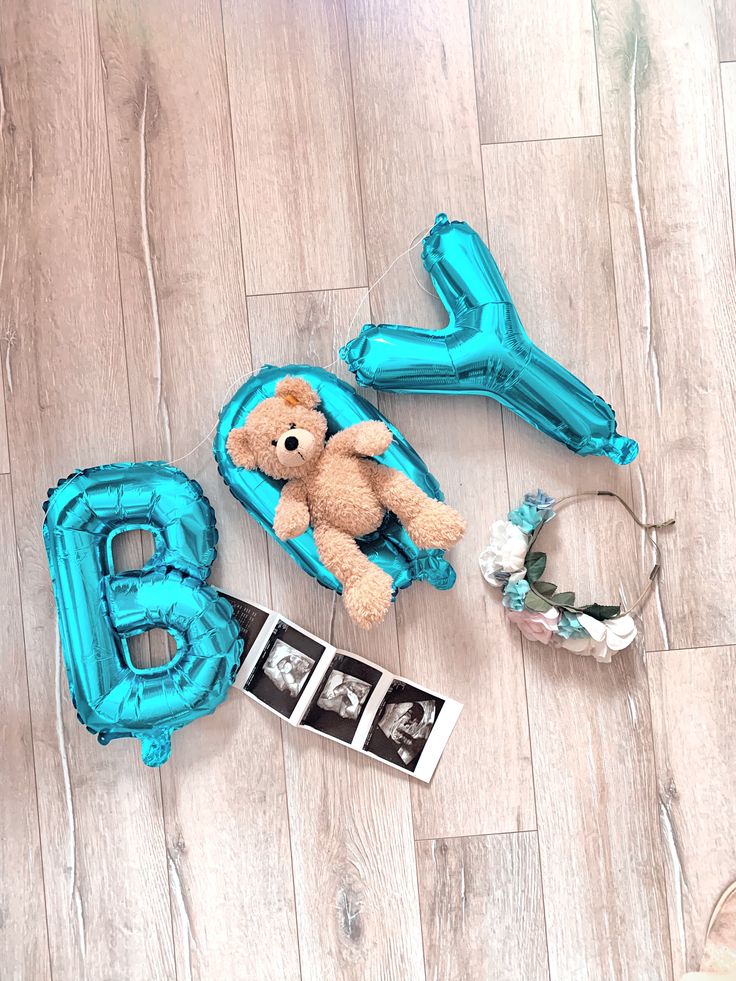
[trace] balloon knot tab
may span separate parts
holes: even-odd
[[[141,736],[141,748],[143,763],[151,767],[156,767],[160,766],[168,760],[171,753],[171,734],[169,730],[158,730]]]
[[[609,457],[616,463],[620,465],[626,465],[633,461],[638,455],[639,449],[638,443],[634,440],[628,437],[616,433],[613,438],[608,453]]]

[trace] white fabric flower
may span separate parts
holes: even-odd
[[[518,526],[507,520],[499,519],[492,524],[490,543],[481,553],[479,558],[481,570],[485,579],[493,585],[502,586],[507,582],[515,583],[525,578],[526,572],[524,561],[528,547],[528,538]]]
[[[628,615],[600,622],[587,614],[577,614],[578,623],[588,632],[589,637],[574,637],[559,640],[559,645],[569,651],[584,656],[592,656],[600,662],[610,663],[612,654],[627,648],[635,639],[637,631],[633,618]]]

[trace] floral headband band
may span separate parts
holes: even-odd
[[[635,601],[624,611],[617,605],[590,604],[583,607],[575,605],[575,593],[558,590],[554,583],[542,580],[548,558],[544,552],[533,550],[543,526],[556,515],[555,508],[585,497],[613,497],[621,503],[640,528],[650,531],[674,524],[674,518],[653,525],[642,522],[619,495],[608,491],[575,494],[556,500],[539,490],[535,494],[526,494],[521,505],[508,514],[507,520],[497,520],[492,526],[490,543],[480,554],[480,566],[485,580],[502,590],[502,602],[508,619],[516,624],[524,636],[533,641],[565,649],[581,655],[590,655],[602,662],[610,662],[612,654],[628,647],[636,637],[637,629],[631,614],[644,600],[653,586],[660,572],[658,545],[652,536],[647,536],[655,551],[656,561],[645,586]]]

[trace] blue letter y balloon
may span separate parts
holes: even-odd
[[[438,295],[449,313],[448,327],[438,331],[391,324],[365,325],[359,336],[347,344],[340,353],[361,385],[394,392],[483,395],[494,397],[533,426],[582,455],[606,455],[619,465],[631,462],[638,452],[637,442],[617,433],[614,409],[576,377],[533,344],[525,332],[504,281],[491,253],[476,232],[464,222],[451,222],[441,213],[424,242],[423,261]]]
[[[74,473],[51,492],[45,507],[44,535],[55,596],[63,650],[72,699],[81,722],[103,743],[125,736],[140,738],[144,763],[154,766],[164,763],[171,752],[171,732],[214,710],[225,697],[239,664],[242,643],[229,603],[205,583],[215,557],[217,536],[214,513],[198,485],[173,466],[151,462],[112,464]],[[177,652],[168,664],[146,669],[133,666],[125,638],[156,627],[168,630],[177,640]],[[156,544],[155,553],[142,569],[116,574],[112,558],[112,540],[116,534],[136,528],[151,531]]]

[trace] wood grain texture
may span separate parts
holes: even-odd
[[[365,282],[365,265],[345,17],[341,0],[309,0],[295,4],[285,0],[258,0],[252,3],[224,0],[223,10],[243,238],[246,283],[249,294],[359,286]]]
[[[78,723],[67,690],[41,533],[41,506],[48,488],[74,468],[131,458],[132,445],[101,78],[95,11],[86,3],[60,2],[1,8],[0,67],[4,86],[5,140],[3,192],[8,194],[6,241],[10,247],[3,282],[1,335],[7,332],[11,310],[17,336],[6,367],[14,379],[7,406],[39,808],[52,973],[56,979],[78,979],[117,976],[148,981],[175,977],[159,781],[157,775],[141,764],[139,746],[125,739],[102,748]]]
[[[619,654],[610,666],[530,644],[526,662],[539,834],[551,978],[575,981],[607,981],[611,977],[672,978],[662,846],[660,841],[647,684],[640,646]]]
[[[727,62],[736,61],[736,3],[732,0],[715,0],[715,10],[719,52],[721,62]]]
[[[427,977],[436,981],[460,981],[488,979],[494,981],[545,981],[549,978],[544,921],[544,907],[536,836],[533,832],[516,834],[421,841],[417,843],[420,891]]]
[[[284,742],[302,977],[319,981],[326,978],[354,979],[423,978],[424,974],[408,778],[374,761],[307,731],[285,729]],[[248,300],[254,360],[276,363],[304,362],[327,365],[334,359],[337,343],[365,295],[365,290],[254,297]],[[397,673],[399,669],[395,619],[392,611],[385,623],[368,634],[355,628],[343,610],[341,599],[300,572],[276,542],[269,541],[273,606],[318,635],[345,649],[362,655]]]
[[[219,3],[131,3],[126,0],[100,8],[100,38],[106,67],[105,86],[135,444],[138,458],[177,458],[193,449],[214,425],[229,384],[251,370]],[[166,845],[178,974],[183,978],[244,977],[245,965],[255,961],[264,980],[298,978],[299,970],[280,727],[271,715],[256,712],[235,692],[215,714],[176,734],[172,759],[162,771]],[[218,475],[209,438],[180,464],[201,482],[219,518],[218,560],[212,579],[237,595],[268,603],[268,562],[262,534],[243,512]],[[213,783],[213,766],[223,776]]]
[[[348,5],[348,21],[370,283],[375,283],[395,257],[410,245],[414,236],[430,228],[438,211],[465,218],[478,227],[484,222],[482,179],[468,13],[465,4],[457,0],[442,4],[432,0],[411,6],[396,0],[359,0]],[[423,295],[408,285],[414,281],[402,261],[371,295],[374,316],[381,316],[390,295],[391,303],[385,315],[420,316]],[[418,250],[413,262],[421,271]],[[430,309],[439,310],[439,303],[433,302]]]
[[[735,356],[733,325],[736,318],[733,236],[729,215],[728,184],[717,45],[710,3],[701,2],[650,0],[642,3],[597,3],[599,73],[609,206],[629,427],[642,446],[639,458],[632,466],[637,507],[649,516],[677,512],[676,541],[683,544],[669,548],[655,601],[645,611],[649,650],[729,643],[735,636],[734,624],[718,598],[725,586],[723,578],[734,551],[736,503],[732,490],[736,459],[731,442],[721,437],[736,426],[736,403],[729,371]],[[691,506],[695,486],[697,506]]]
[[[556,3],[539,3],[534,0],[470,0],[481,143],[497,143],[593,135],[601,133],[591,5],[585,0],[562,0]]]
[[[0,403],[0,474],[10,472],[10,463],[9,450],[7,438],[7,429],[5,403],[4,396]],[[9,335],[0,340],[0,355],[4,349],[8,351],[15,339],[13,333],[12,327],[10,327]],[[2,290],[2,274],[0,270],[0,290]],[[3,379],[4,383],[7,384],[7,380]]]
[[[16,257],[20,243],[16,240],[11,247],[7,236],[10,229],[10,214],[21,207],[21,200],[25,188],[9,179],[10,172],[18,167],[18,143],[15,139],[15,124],[7,106],[5,88],[5,78],[0,70],[0,174],[4,179],[1,189],[0,198],[2,205],[2,237],[0,241],[0,295],[10,295],[10,284],[13,266],[8,266],[8,260]],[[10,463],[6,415],[6,399],[12,395],[12,374],[10,369],[12,350],[18,339],[17,323],[19,308],[19,298],[14,296],[2,320],[2,329],[0,333],[0,395],[4,395],[0,402],[0,473],[10,473]]]
[[[486,399],[380,396],[380,406],[425,459],[451,503],[470,519],[466,537],[449,556],[459,575],[454,589],[442,594],[421,583],[399,598],[396,611],[402,672],[462,701],[466,705],[431,786],[412,788],[416,836],[422,838],[528,829],[535,826],[524,687],[518,639],[500,632],[501,616],[497,602],[484,594],[476,557],[493,519],[508,510],[500,409]],[[373,283],[440,209],[483,230],[485,217],[467,8],[460,2],[422,4],[419,8],[363,0],[349,6],[349,20],[370,278]],[[418,291],[406,259],[395,265],[371,296],[373,320],[432,326],[443,322],[438,301]]]
[[[736,225],[736,62],[721,65],[721,83],[723,99],[724,117],[727,151],[732,225]]]
[[[488,243],[505,278],[524,326],[534,342],[583,380],[615,408],[619,431],[627,433],[602,149],[599,137],[483,147],[483,159],[489,227]],[[544,489],[556,496],[584,490],[610,489],[630,498],[629,470],[614,465],[606,458],[580,458],[528,425],[507,409],[503,413],[509,480],[513,505],[542,482]],[[593,585],[604,585],[595,579],[597,568],[610,563],[595,535],[575,535],[577,565],[572,582],[585,587],[581,574]],[[592,512],[616,523],[616,533],[625,536],[620,551],[633,552],[637,546],[636,527],[615,504],[598,503]],[[628,554],[630,597],[636,596],[637,565]],[[574,514],[575,528],[585,527]],[[595,597],[605,602],[605,593]]]
[[[628,433],[623,385],[601,139],[588,138],[483,147],[489,226],[489,244],[503,274],[529,335],[543,350],[569,368],[615,408],[619,431]],[[638,595],[650,567],[643,572],[636,557],[641,545],[636,527],[616,501],[590,500],[575,503],[548,528],[542,540],[551,555],[549,575],[562,589],[577,588],[580,600],[617,603]],[[539,486],[557,498],[584,491],[611,490],[631,500],[630,469],[615,466],[606,458],[578,458],[504,409],[504,432],[511,499],[515,506],[526,492]]]
[[[651,655],[648,659],[658,777],[659,807],[663,841],[666,847],[671,940],[675,975],[699,968],[705,935],[713,908],[724,889],[736,879],[736,848],[733,830],[736,824],[736,743],[731,682],[736,665],[736,648],[711,648]]]
[[[736,9],[730,0],[610,0],[545,4],[451,0],[223,0],[7,1],[0,10],[0,549],[5,793],[0,821],[0,937],[8,976],[75,981],[242,981],[550,978],[554,981],[671,981],[698,963],[706,921],[722,889],[736,874],[731,688],[736,638],[726,603],[736,523],[734,412],[736,72]],[[263,361],[331,364],[340,345],[369,319],[437,326],[445,321],[415,249],[397,260],[365,302],[363,284],[376,282],[440,210],[468,221],[489,240],[531,337],[614,404],[622,431],[640,440],[641,457],[628,469],[571,455],[487,399],[369,395],[412,442],[470,523],[466,539],[451,554],[459,582],[445,594],[420,583],[402,594],[384,625],[369,633],[355,632],[335,597],[304,575],[228,493],[212,462],[210,430],[231,386]],[[221,540],[212,582],[279,609],[318,634],[466,703],[429,788],[309,732],[292,730],[236,692],[210,717],[176,734],[172,760],[159,774],[146,769],[132,740],[100,747],[76,720],[68,693],[40,529],[47,488],[76,467],[137,458],[169,458],[202,483],[217,512]],[[606,666],[520,642],[476,566],[492,521],[539,483],[551,493],[613,487],[650,518],[677,515],[664,544],[664,581],[644,612],[638,644]],[[590,600],[631,596],[651,566],[651,553],[616,503],[596,500],[563,512],[543,534],[555,579]],[[146,544],[135,532],[120,541],[124,567],[140,566]],[[147,637],[136,655],[142,665],[167,656],[164,646]]]
[[[49,951],[46,921],[40,834],[36,793],[34,759],[14,528],[12,490],[9,476],[0,476],[0,580],[4,584],[0,594],[0,621],[3,625],[0,641],[0,661],[3,671],[3,682],[0,688],[0,743],[3,749],[0,767],[3,801],[0,811],[0,911],[0,941],[3,953],[3,973],[9,978],[50,978]]]
[[[601,666],[562,651],[557,654],[540,645],[527,645],[526,672],[551,971],[554,979],[669,978],[670,972],[665,890],[661,867],[646,673],[636,650],[617,656],[615,665]],[[619,408],[620,431],[626,432],[602,153],[599,138],[484,147],[487,201],[491,221],[490,242],[531,336],[543,349],[560,360]],[[636,527],[616,501],[590,500],[564,508],[538,542],[550,559],[544,576],[564,589],[577,589],[579,601],[619,602],[639,592]],[[629,473],[606,460],[576,458],[505,411],[507,462],[512,502],[520,502],[525,491],[540,486],[555,497],[585,490],[611,489],[629,498]]]

